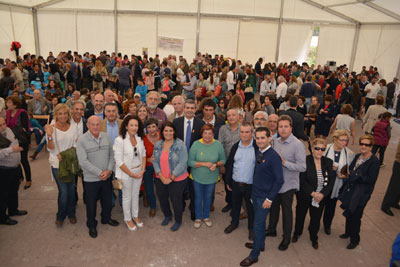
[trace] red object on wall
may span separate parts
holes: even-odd
[[[16,50],[21,48],[21,44],[19,42],[15,41],[11,43],[11,49],[9,50],[13,51],[17,51]]]

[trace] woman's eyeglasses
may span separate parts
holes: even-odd
[[[136,158],[138,155],[137,151],[137,147],[135,146],[133,150],[134,152]]]
[[[359,145],[359,146],[363,146],[370,147],[373,145],[371,144],[369,144],[360,142]]]
[[[320,151],[324,152],[326,149],[327,148],[318,147],[314,147],[314,150],[319,151]]]

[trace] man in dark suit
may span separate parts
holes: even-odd
[[[84,113],[84,117],[86,120],[93,115],[95,115],[99,117],[102,121],[104,118],[104,97],[103,95],[99,93],[100,94],[96,94],[94,98],[94,108],[88,110]]]
[[[216,105],[214,101],[210,98],[205,98],[203,101],[202,109],[202,113],[198,114],[196,117],[204,121],[205,124],[210,124],[214,126],[214,139],[218,139],[219,130],[222,125],[226,125],[224,119],[216,115],[215,114]]]
[[[305,134],[304,129],[304,117],[301,113],[297,111],[298,99],[296,96],[291,96],[289,99],[289,104],[290,108],[282,113],[282,115],[285,114],[291,117],[292,121],[293,135],[297,138],[306,141],[308,140],[308,136]]]
[[[184,106],[184,116],[174,119],[173,123],[177,130],[177,137],[183,141],[186,145],[188,152],[193,142],[201,138],[200,131],[204,123],[200,118],[194,117],[196,109],[196,105],[193,99],[186,99]],[[194,195],[193,180],[189,178],[189,190],[190,204],[191,218],[194,222],[195,219],[194,208]]]

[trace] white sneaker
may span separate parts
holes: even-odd
[[[212,226],[212,222],[210,218],[206,218],[205,220],[204,218],[204,224],[205,222],[206,226],[211,227]]]
[[[195,220],[194,224],[194,228],[199,229],[201,225],[201,220]]]
[[[130,231],[136,231],[137,229],[136,225],[134,223],[134,226],[132,227],[129,226],[128,221],[125,221],[125,222],[127,226]]]
[[[133,220],[137,227],[142,228],[144,226],[143,222],[138,222],[134,217]]]

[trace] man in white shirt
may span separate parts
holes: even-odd
[[[369,106],[374,105],[375,103],[375,99],[377,95],[381,89],[378,83],[377,84],[377,79],[378,78],[374,77],[371,79],[371,83],[367,84],[365,87],[365,88],[364,92],[367,93],[365,101],[365,112],[368,110]]]
[[[285,78],[282,76],[278,76],[278,84],[279,84],[277,88],[276,89],[276,95],[277,99],[283,99],[286,95],[288,86],[287,86]]]
[[[236,79],[235,74],[237,77],[237,72],[236,68],[231,67],[230,70],[227,75],[227,81],[228,91],[231,91],[235,90]]]

